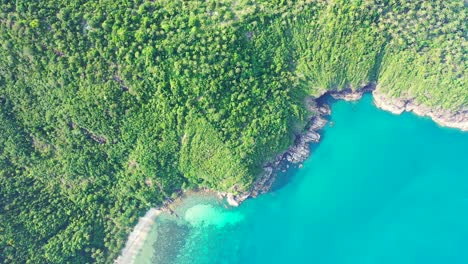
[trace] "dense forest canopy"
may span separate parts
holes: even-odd
[[[317,96],[330,89],[358,88],[371,82],[390,96],[411,98],[429,107],[453,110],[466,109],[468,105],[467,70],[467,6],[463,0],[431,1],[415,0],[285,0],[265,1],[237,0],[225,1],[140,0],[60,1],[0,0],[0,175],[0,263],[110,263],[116,258],[138,216],[182,188],[206,187],[217,190],[234,192],[247,189],[259,173],[264,162],[289,145],[309,114],[304,107],[305,95]]]

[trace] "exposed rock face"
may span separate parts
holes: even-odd
[[[314,142],[319,142],[320,138],[319,134],[313,130],[309,129],[307,132],[297,137],[295,145],[288,150],[283,156],[286,160],[292,163],[296,163],[303,162],[309,156],[310,152],[309,147],[309,143]]]
[[[306,160],[310,154],[309,144],[320,140],[320,135],[317,131],[322,129],[326,125],[327,121],[324,117],[330,115],[331,111],[329,105],[320,103],[323,96],[329,95],[338,100],[354,101],[360,99],[364,93],[373,92],[374,102],[378,107],[396,114],[400,114],[405,111],[412,111],[418,115],[431,117],[434,121],[444,126],[459,128],[464,131],[468,131],[468,108],[457,112],[451,112],[444,110],[435,110],[425,106],[417,104],[411,99],[406,99],[390,98],[385,95],[381,94],[374,84],[369,84],[357,90],[347,89],[336,91],[325,92],[320,98],[307,97],[305,100],[307,110],[311,113],[305,131],[301,134],[297,135],[293,145],[286,151],[278,155],[272,162],[265,164],[264,168],[264,172],[254,183],[250,191],[236,195],[225,193],[220,193],[221,196],[227,198],[227,202],[232,206],[237,206],[243,201],[250,197],[255,197],[258,195],[269,191],[279,171],[285,171],[292,164],[299,164],[298,167],[302,167],[300,163]]]
[[[236,207],[245,200],[250,197],[255,197],[261,194],[269,191],[279,171],[285,171],[292,164],[297,164],[306,160],[310,154],[309,143],[319,142],[320,138],[320,135],[317,131],[321,129],[326,125],[327,121],[324,117],[330,115],[330,109],[328,105],[321,105],[314,99],[310,100],[306,99],[306,103],[307,109],[311,112],[311,116],[304,132],[296,136],[294,143],[288,150],[276,156],[274,160],[264,165],[264,173],[254,182],[250,191],[235,195],[228,193],[219,193],[220,197],[225,197],[229,205]]]
[[[373,91],[375,89],[375,85],[373,84],[369,84],[357,90],[353,90],[350,88],[345,89],[338,91],[330,91],[329,94],[335,99],[340,100],[351,101],[355,101],[361,99],[364,93]]]
[[[402,98],[392,98],[382,93],[377,89],[373,93],[374,102],[377,107],[395,114],[400,114],[405,111],[409,112],[411,111],[418,115],[423,116],[428,116],[433,120],[440,125],[450,127],[461,129],[463,131],[468,131],[468,108],[453,112],[441,109],[433,109],[423,105],[419,104],[412,99]]]
[[[249,196],[255,197],[260,194],[263,193],[267,192],[271,187],[273,183],[275,178],[273,176],[274,171],[274,167],[272,165],[268,164],[264,167],[264,172],[263,177],[259,178],[255,183],[253,186],[252,190],[250,192]],[[248,196],[244,198],[244,201],[247,197],[248,199]]]
[[[315,116],[312,120],[311,125],[309,129],[310,130],[316,131],[321,129],[325,126],[328,121],[321,116]]]
[[[235,207],[239,206],[239,202],[235,199],[233,194],[229,193],[226,196],[227,201],[229,205]]]
[[[305,102],[306,108],[310,114],[308,119],[312,119],[313,117],[320,116],[325,116],[330,115],[331,111],[329,106],[325,104],[320,104],[318,98],[308,97],[305,100]],[[320,98],[324,96],[323,94]]]

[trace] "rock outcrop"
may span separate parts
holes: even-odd
[[[319,142],[321,136],[318,132],[326,125],[327,121],[325,117],[330,115],[331,111],[329,106],[323,102],[323,98],[328,95],[337,100],[355,101],[361,99],[364,93],[372,92],[375,103],[378,107],[396,114],[400,114],[405,111],[411,111],[422,116],[428,116],[441,125],[451,127],[458,128],[464,131],[468,131],[468,109],[456,112],[451,112],[444,110],[435,110],[425,106],[416,103],[411,99],[406,99],[390,98],[380,92],[374,84],[369,84],[359,89],[353,90],[349,88],[340,91],[334,90],[328,91],[318,98],[308,97],[305,100],[306,107],[310,114],[309,120],[303,133],[296,136],[294,143],[288,150],[276,156],[275,160],[264,165],[264,172],[253,184],[251,190],[235,195],[221,192],[221,196],[226,198],[228,203],[232,206],[237,206],[249,197],[255,197],[258,195],[269,191],[279,171],[285,171],[292,164],[299,164],[298,167],[301,167],[301,163],[309,157],[310,153],[309,143]]]
[[[330,96],[337,100],[354,101],[361,99],[364,93],[371,92],[375,89],[375,85],[371,83],[361,88],[356,90],[352,90],[351,88],[344,89],[339,91],[333,90],[329,92]]]
[[[404,112],[413,112],[418,115],[423,116],[427,116],[437,123],[442,126],[457,128],[463,131],[468,131],[468,107],[459,111],[450,111],[442,109],[434,109],[418,103],[412,98],[392,98],[382,93],[377,89],[372,92],[373,94],[374,102],[377,107],[395,114],[400,114]]]
[[[237,206],[249,197],[255,197],[270,190],[279,171],[285,171],[292,164],[298,164],[306,160],[310,154],[310,148],[309,144],[319,142],[320,138],[320,134],[317,132],[326,125],[327,121],[324,117],[330,115],[331,110],[329,106],[325,104],[319,104],[317,100],[306,100],[306,104],[307,108],[311,114],[310,118],[303,133],[296,135],[293,145],[286,151],[277,155],[273,161],[264,165],[264,172],[253,184],[250,190],[236,195],[229,193],[219,193],[220,196],[225,198],[229,205],[233,206]]]

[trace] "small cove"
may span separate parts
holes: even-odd
[[[468,155],[468,134],[455,129],[441,128],[429,119],[407,113],[397,116],[378,109],[374,106],[370,95],[365,95],[358,103],[339,101],[332,104],[332,128],[329,124],[323,131],[321,142],[312,146],[312,155],[300,169],[291,169],[280,178],[270,193],[245,201],[239,208],[229,208],[222,202],[212,197],[200,194],[190,195],[175,208],[179,218],[164,214],[159,215],[134,263],[299,263],[348,264],[383,263],[468,263]]]

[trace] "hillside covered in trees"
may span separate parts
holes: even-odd
[[[60,1],[0,0],[0,263],[110,263],[116,258],[137,218],[150,207],[156,206],[182,188],[206,187],[216,190],[234,192],[247,189],[260,172],[262,164],[292,143],[293,135],[299,132],[308,114],[303,106],[306,95],[318,96],[330,89],[358,88],[369,83],[376,83],[379,89],[392,97],[409,96],[425,106],[456,111],[468,107],[467,68],[467,6],[463,0],[431,1],[415,0],[344,0],[262,1],[240,0],[225,1],[140,0]]]

